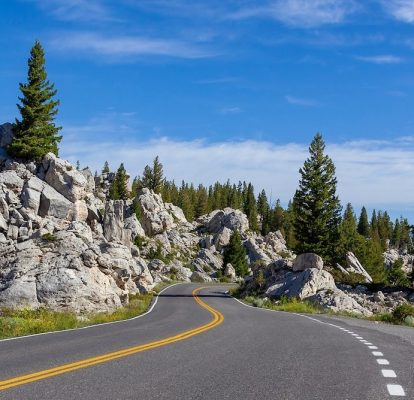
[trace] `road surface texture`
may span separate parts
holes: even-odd
[[[181,284],[170,287],[161,294],[153,310],[141,318],[86,329],[41,335],[0,342],[0,399],[49,400],[88,399],[221,399],[334,400],[339,399],[358,400],[403,398],[414,399],[414,329],[391,327],[359,320],[324,316],[309,316],[264,310],[246,306],[225,294],[227,286],[215,285],[197,290],[201,285]]]

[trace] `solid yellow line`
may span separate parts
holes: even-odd
[[[213,315],[213,319],[208,323],[193,329],[182,332],[176,335],[148,343],[89,358],[75,362],[62,365],[52,368],[29,374],[19,376],[9,379],[0,382],[0,390],[4,390],[13,387],[48,378],[98,364],[110,361],[151,349],[163,346],[180,341],[184,340],[214,328],[223,322],[224,316],[219,312],[201,300],[196,293],[205,288],[198,288],[192,291],[192,295],[197,303]]]

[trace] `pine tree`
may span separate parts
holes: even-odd
[[[36,41],[31,50],[31,54],[28,63],[28,76],[26,84],[20,84],[20,90],[23,96],[19,98],[21,105],[17,105],[21,115],[21,120],[17,119],[13,128],[14,136],[7,150],[9,154],[15,157],[30,160],[40,160],[46,153],[51,152],[58,155],[58,144],[63,138],[57,134],[61,128],[55,125],[54,120],[58,112],[59,100],[52,99],[57,93],[53,85],[48,81],[45,66],[45,56],[44,51],[39,41]]]
[[[164,179],[163,174],[163,166],[159,160],[160,159],[157,155],[153,162],[152,175],[151,187],[149,188],[151,189],[156,193],[160,193]]]
[[[228,265],[226,264],[229,263],[233,266],[235,270],[237,275],[242,277],[246,275],[248,271],[248,264],[246,258],[246,252],[244,247],[242,243],[240,234],[237,230],[232,233],[230,240],[229,245],[225,247],[224,252],[224,265]]]
[[[244,211],[248,218],[249,222],[250,229],[253,231],[257,231],[258,229],[257,215],[256,200],[254,194],[254,189],[253,184],[249,183],[245,192]]]
[[[102,170],[102,174],[108,174],[110,171],[109,165],[108,161],[105,161],[104,166]]]
[[[117,171],[114,179],[111,184],[109,193],[112,200],[126,200],[129,198],[128,183],[128,177],[123,163],[122,162]]]
[[[332,161],[328,156],[324,154],[325,146],[322,136],[318,133],[314,138],[309,148],[310,156],[305,162],[303,168],[300,169],[301,179],[299,183],[299,188],[296,192],[294,198],[294,222],[295,234],[297,241],[297,250],[300,252],[314,252],[331,261],[335,252],[339,237],[339,229],[341,206],[338,198],[336,194],[336,187],[337,181],[335,175],[335,167]]]
[[[207,190],[201,185],[199,185],[198,190],[197,198],[197,202],[195,208],[195,217],[199,217],[202,215],[206,214],[208,211],[207,206],[208,208],[208,199]]]
[[[79,172],[80,168],[80,162],[81,161],[77,160],[76,164],[76,168]]]
[[[340,238],[338,246],[337,245],[336,259],[340,261],[345,261],[345,255],[349,250],[355,254],[359,254],[364,251],[365,241],[364,237],[358,233],[357,227],[357,223],[356,218],[352,205],[348,202],[340,227]]]
[[[367,212],[365,207],[362,207],[358,223],[358,233],[366,238],[370,236],[370,227],[369,225]]]
[[[262,190],[259,194],[257,202],[257,210],[261,218],[261,233],[264,235],[268,235],[266,234],[270,231],[271,219],[271,212],[269,203],[266,194],[265,190]]]
[[[275,206],[271,212],[270,230],[272,231],[283,230],[284,228],[284,216],[285,212],[283,208],[280,203],[280,199],[277,199]]]
[[[142,187],[151,189],[153,180],[153,173],[151,167],[148,165],[146,165],[144,169],[143,174],[141,181],[141,185]]]

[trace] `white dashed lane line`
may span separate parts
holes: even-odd
[[[402,386],[395,384],[387,384],[387,388],[390,395],[393,396],[405,396],[405,393],[402,387]]]
[[[349,334],[353,337],[358,340],[363,344],[367,346],[371,350],[376,350],[371,352],[375,359],[377,364],[386,366],[390,364],[388,360],[384,358],[376,358],[379,357],[384,357],[383,352],[379,351],[377,346],[372,343],[368,341],[358,334],[337,325],[328,323],[326,324],[337,328],[344,332]],[[400,384],[390,383],[386,384],[387,390],[390,396],[397,397],[405,397],[406,395],[404,390]],[[397,378],[395,371],[391,369],[382,369],[381,371],[383,378]]]
[[[345,333],[349,334],[363,344],[367,346],[368,349],[373,350],[378,350],[378,347],[372,343],[366,340],[360,335],[340,326],[330,323],[321,321],[321,320],[302,314],[294,313],[299,316],[303,317],[322,324],[329,325],[340,330]],[[402,386],[395,383],[386,383],[387,390],[390,396],[397,397],[405,397],[406,395],[404,390]],[[381,369],[381,373],[384,378],[397,378],[397,375],[394,370],[390,369]],[[378,365],[388,365],[390,364],[388,360],[384,358],[375,358]],[[377,357],[384,357],[384,354],[380,351],[372,351],[372,356]],[[254,308],[254,307],[246,304],[237,299],[233,298],[238,302],[244,306]],[[262,309],[262,310],[273,311],[273,310]]]
[[[396,373],[392,370],[382,369],[384,370],[381,370],[383,376],[387,378],[395,378],[397,377]]]

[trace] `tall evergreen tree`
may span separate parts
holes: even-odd
[[[257,215],[256,200],[254,194],[254,189],[253,184],[249,183],[246,188],[245,192],[244,211],[248,218],[249,222],[250,229],[257,232],[258,228]]]
[[[58,155],[58,144],[63,138],[57,134],[61,128],[55,125],[54,120],[58,112],[59,100],[52,100],[57,92],[47,78],[47,74],[45,68],[45,56],[43,48],[37,40],[31,50],[30,57],[28,61],[28,75],[26,84],[20,84],[20,90],[23,94],[19,99],[22,105],[17,105],[21,115],[21,120],[16,119],[13,129],[14,137],[7,150],[9,154],[18,158],[30,160],[40,160],[46,153],[51,152]]]
[[[106,174],[110,172],[109,164],[108,161],[105,161],[102,171],[102,174]]]
[[[297,250],[300,252],[314,252],[330,260],[334,257],[335,251],[339,238],[339,228],[341,207],[338,196],[336,194],[336,187],[337,181],[335,175],[335,167],[332,161],[328,156],[324,154],[325,146],[322,136],[318,133],[314,138],[309,148],[310,156],[305,162],[303,168],[300,169],[301,179],[299,183],[299,188],[296,192],[294,198],[294,219],[295,234],[297,241]]]
[[[126,200],[129,198],[128,181],[128,177],[123,163],[122,162],[117,171],[114,179],[111,184],[110,189],[110,198],[113,200]]]
[[[231,234],[229,245],[226,246],[224,250],[224,266],[228,263],[232,264],[235,270],[237,275],[242,277],[246,275],[248,271],[248,264],[246,258],[246,252],[244,247],[242,243],[240,233],[236,230]]]
[[[368,215],[365,207],[362,207],[358,223],[358,233],[366,238],[370,236],[370,226],[368,220]]]
[[[151,189],[156,193],[160,193],[164,179],[163,174],[163,166],[159,160],[160,159],[157,155],[153,162],[152,175],[151,187],[149,188]]]
[[[143,174],[141,181],[141,185],[142,187],[151,189],[152,187],[153,177],[153,173],[152,168],[148,165],[146,165],[144,169]]]
[[[358,254],[362,252],[365,245],[365,240],[363,236],[358,233],[357,227],[357,223],[356,218],[352,205],[348,203],[344,213],[343,218],[340,225],[340,238],[339,243],[337,247],[337,255],[336,259],[340,261],[345,261],[346,252],[350,251],[356,254]]]

